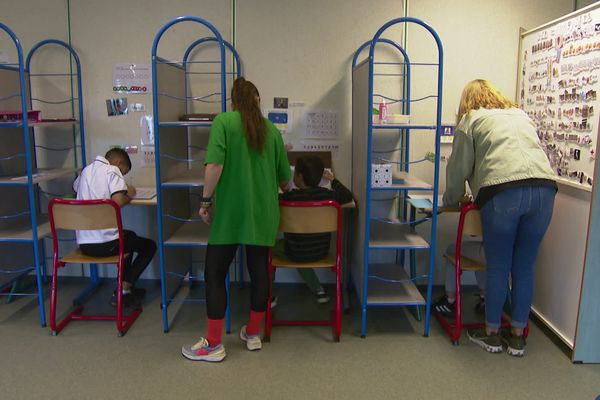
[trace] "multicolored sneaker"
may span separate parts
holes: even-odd
[[[222,343],[211,347],[208,342],[205,338],[201,337],[197,343],[193,345],[186,345],[182,346],[182,355],[186,358],[190,360],[197,361],[220,362],[225,358],[226,354],[225,349]]]
[[[501,332],[500,337],[501,341],[505,344],[507,353],[512,356],[519,357],[523,357],[525,350],[526,342],[523,336],[518,336],[514,335],[511,331],[507,330]]]
[[[467,331],[467,335],[470,340],[475,343],[481,347],[485,350],[491,353],[500,353],[503,351],[502,342],[497,332],[488,335],[484,329],[472,329]]]
[[[246,346],[248,350],[252,351],[259,350],[262,348],[262,343],[260,338],[258,334],[254,335],[247,335],[246,332],[246,325],[243,325],[240,331],[240,339],[245,342],[246,342]]]

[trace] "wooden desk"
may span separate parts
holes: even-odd
[[[128,204],[133,205],[152,206],[156,206],[157,204],[157,200],[156,196],[151,199],[132,199],[130,203]]]
[[[135,198],[131,200],[132,201],[128,204],[134,205],[151,206],[156,206],[157,204],[157,198],[156,194],[153,198],[147,199],[139,199]],[[141,187],[138,189],[146,189],[150,188],[151,189],[155,189],[152,187]]]

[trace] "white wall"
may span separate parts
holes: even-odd
[[[2,11],[0,15],[0,22],[8,26],[18,36],[26,56],[27,53],[34,44],[42,40],[51,38],[67,41],[67,13],[65,0],[1,0]],[[11,55],[11,62],[17,62],[14,55],[12,42],[9,43],[6,36],[1,31],[0,36],[0,49],[5,50],[9,50]]]

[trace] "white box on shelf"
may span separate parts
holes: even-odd
[[[389,114],[386,123],[391,124],[409,124],[410,122],[410,115],[398,114]]]
[[[372,171],[371,186],[374,187],[388,187],[392,185],[392,164],[382,164],[378,163],[376,164],[372,164],[372,168],[371,173]]]

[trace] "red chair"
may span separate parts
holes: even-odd
[[[442,315],[434,310],[434,314],[450,338],[454,345],[458,345],[462,330],[464,329],[485,328],[485,322],[464,323],[462,319],[462,310],[461,277],[463,271],[484,271],[487,267],[480,262],[461,255],[462,243],[463,236],[482,236],[482,229],[479,209],[477,205],[473,203],[469,203],[461,208],[456,238],[455,254],[445,253],[444,256],[449,262],[455,266],[456,280],[456,292],[455,315],[454,321]],[[502,318],[502,327],[510,328],[510,322],[504,315]],[[523,333],[526,339],[528,332],[528,326],[526,326]],[[510,292],[507,300],[510,300]]]
[[[324,201],[280,201],[280,210],[281,216],[279,228],[279,232],[296,233],[324,233],[328,232],[335,233],[335,252],[320,260],[312,262],[295,262],[283,257],[278,257],[269,252],[269,297],[265,321],[265,329],[264,340],[269,342],[273,325],[305,325],[332,326],[334,341],[339,342],[341,333],[342,300],[341,267],[342,243],[342,223],[343,219],[342,208],[337,202],[330,200]],[[272,289],[272,278],[276,268],[330,268],[335,272],[336,280],[335,307],[330,320],[273,320],[271,307]]]
[[[51,290],[50,323],[53,335],[57,335],[71,320],[101,320],[116,321],[118,336],[124,335],[142,311],[141,308],[133,311],[128,315],[123,315],[123,308],[122,289],[124,260],[128,255],[124,250],[124,238],[120,210],[119,206],[113,201],[108,199],[94,200],[77,200],[56,198],[51,200],[48,206],[53,244],[53,273]],[[58,283],[58,269],[70,263],[75,264],[116,264],[118,268],[116,296],[116,315],[82,315],[83,304],[77,304],[58,324],[56,318]],[[77,248],[64,257],[59,257],[59,242],[56,230],[99,230],[102,229],[117,229],[119,237],[119,255],[104,257],[91,257],[84,254]]]

